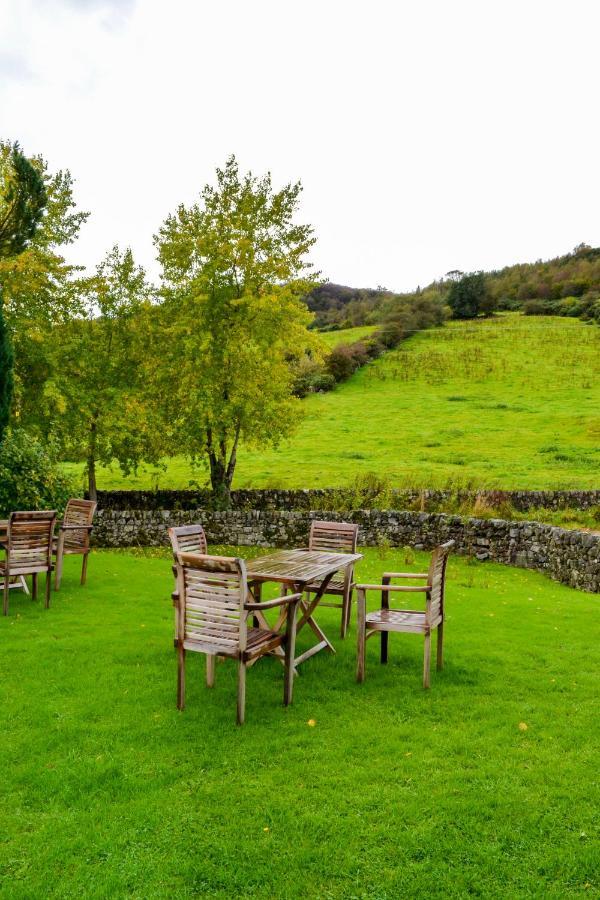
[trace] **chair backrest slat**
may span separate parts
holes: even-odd
[[[92,525],[94,515],[98,504],[94,501],[75,498],[70,498],[67,504],[63,520],[63,525],[74,526],[78,525],[85,526],[80,531],[70,529],[65,532],[64,543],[65,548],[72,549],[80,549],[84,550],[89,547],[90,537],[90,533],[87,526]]]
[[[205,555],[207,554],[207,542],[205,532],[203,526],[199,524],[194,524],[190,525],[169,528],[168,532],[175,558],[176,558],[178,553],[199,553]]]
[[[434,549],[430,562],[428,578],[431,586],[430,599],[430,606],[429,606],[431,621],[434,621],[441,616],[443,619],[444,611],[445,577],[448,556],[455,542],[449,541]]]
[[[32,567],[49,565],[52,551],[52,541],[56,517],[56,511],[17,511],[10,514],[7,538],[7,546],[11,567]]]
[[[350,523],[322,521],[312,521],[309,538],[309,549],[317,551],[344,552],[352,553],[356,551],[358,535],[358,525]]]
[[[192,641],[209,646],[210,652],[235,654],[246,648],[247,627],[244,606],[247,594],[247,578],[244,561],[236,558],[218,557],[195,553],[177,552],[178,589],[181,597],[178,619],[178,641]]]

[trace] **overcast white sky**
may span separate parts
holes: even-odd
[[[91,267],[115,241],[132,247],[139,261],[157,275],[152,234],[179,202],[190,203],[231,152],[258,175],[270,168],[276,185],[300,178],[304,186],[301,219],[313,223],[318,239],[313,259],[330,280],[357,286],[383,285],[400,291],[422,285],[452,269],[485,269],[562,254],[581,241],[600,246],[599,65],[600,3],[596,0],[414,0],[410,2],[303,0],[0,0],[0,137],[19,140],[27,153],[42,153],[53,169],[69,168],[76,179],[77,203],[93,213],[72,255]]]

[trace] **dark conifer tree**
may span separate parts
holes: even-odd
[[[22,153],[18,144],[14,144],[10,159],[11,165],[9,172],[2,172],[0,204],[0,257],[15,256],[23,252],[34,235],[46,207],[47,197],[42,175],[34,165]]]
[[[2,297],[0,288],[0,445],[2,442],[4,434],[9,421],[14,385],[14,359],[11,340],[4,317]]]
[[[0,171],[0,258],[16,256],[24,251],[33,237],[43,215],[47,202],[47,197],[42,175],[34,165],[22,153],[16,142],[10,156],[10,164],[7,171]],[[9,421],[14,385],[14,358],[11,340],[5,321],[2,288],[0,283],[0,444]]]

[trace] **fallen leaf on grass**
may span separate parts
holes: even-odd
[[[307,726],[314,727],[316,724],[316,720],[312,719],[309,719],[307,723],[309,725]]]
[[[527,731],[528,729],[528,725],[524,722],[520,722],[518,726],[519,730],[522,731]]]

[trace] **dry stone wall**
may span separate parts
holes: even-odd
[[[478,497],[488,500],[493,506],[507,501],[515,509],[522,511],[539,508],[552,509],[572,508],[582,510],[600,506],[600,490],[580,491],[463,491],[433,490],[421,491],[413,489],[392,491],[393,507],[397,509],[413,508],[421,503],[435,507],[449,500],[474,501]],[[334,501],[333,508],[340,509],[344,491],[335,489],[291,490],[236,490],[232,492],[232,508],[239,510],[301,510],[328,509],[328,501]],[[98,493],[99,506],[103,509],[130,510],[188,510],[209,508],[211,504],[211,495],[210,491],[158,490],[154,491],[102,491]]]
[[[564,529],[534,522],[518,522],[495,519],[464,518],[450,515],[401,511],[358,510],[350,516],[299,509],[234,509],[218,512],[200,508],[116,508],[104,506],[98,510],[94,536],[95,545],[110,547],[168,545],[167,529],[172,526],[202,521],[210,543],[269,547],[304,546],[312,518],[349,519],[359,524],[359,543],[364,546],[376,546],[385,542],[392,546],[407,546],[427,550],[448,539],[456,540],[456,552],[521,567],[534,569],[570,586],[592,592],[600,592],[600,535]]]

